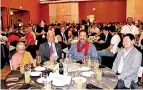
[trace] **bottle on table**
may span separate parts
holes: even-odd
[[[63,61],[60,61],[59,66],[59,74],[64,75],[64,66],[62,62]]]

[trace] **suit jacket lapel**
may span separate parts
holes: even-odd
[[[59,55],[59,49],[56,43],[55,42],[55,46],[58,57]]]
[[[50,58],[49,46],[48,42],[45,44],[46,46],[45,45],[46,53]]]
[[[133,50],[130,51],[124,61],[125,63],[128,59],[129,61],[134,53],[134,47]]]

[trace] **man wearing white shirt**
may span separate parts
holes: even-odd
[[[116,89],[123,89],[130,88],[131,82],[131,81],[138,82],[138,76],[137,71],[138,73],[139,68],[141,65],[142,55],[134,46],[134,44],[135,40],[134,35],[130,34],[126,34],[125,36],[124,34],[123,41],[123,47],[125,47],[121,49],[118,53],[113,64],[112,70],[117,74],[118,78],[118,83],[116,87]]]
[[[139,38],[138,37],[139,32],[138,28],[134,25],[133,26],[133,21],[132,17],[128,17],[127,20],[127,25],[123,26],[121,30],[122,36],[128,33],[129,33],[133,34],[136,38],[137,42]]]
[[[102,61],[102,56],[104,56],[115,57],[113,56],[117,53],[118,49],[118,45],[121,40],[119,35],[115,32],[115,27],[114,26],[110,26],[110,30],[109,31],[112,36],[110,44],[107,48],[100,51],[97,51],[98,55],[99,63],[103,62]]]
[[[98,29],[97,24],[93,24],[91,30],[92,33],[96,33],[98,35],[100,32],[99,27]]]

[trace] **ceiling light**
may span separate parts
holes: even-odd
[[[95,10],[95,8],[91,9],[94,10]]]

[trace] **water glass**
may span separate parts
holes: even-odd
[[[36,59],[34,59],[33,62],[33,67],[36,67]]]
[[[25,71],[25,75],[24,73],[25,79],[25,83],[30,83],[30,79],[31,81],[30,76],[30,71]]]
[[[41,56],[36,56],[36,61],[39,66],[41,62]]]
[[[82,79],[78,79],[77,82],[77,88],[78,90],[82,90],[82,88],[83,84],[82,86],[83,82]]]
[[[47,79],[45,83],[44,82],[44,86],[43,89],[47,90],[51,90],[51,80]]]
[[[20,67],[20,73],[24,74],[24,65],[23,65],[21,66]]]

